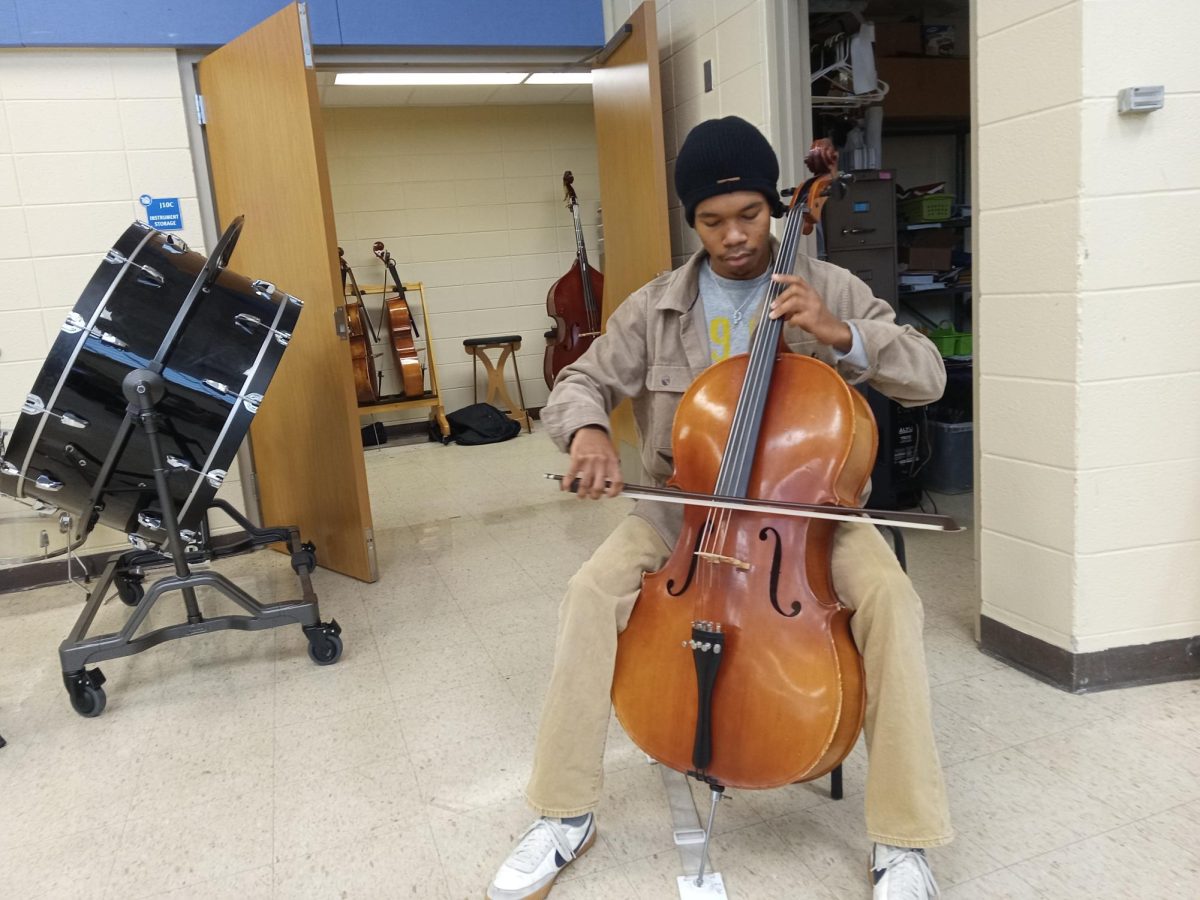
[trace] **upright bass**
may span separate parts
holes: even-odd
[[[603,295],[603,275],[589,265],[578,207],[578,200],[573,187],[574,176],[568,169],[563,176],[566,204],[572,214],[576,241],[576,259],[566,273],[558,279],[548,292],[546,306],[548,315],[556,321],[552,340],[549,336],[544,358],[544,377],[548,386],[552,386],[555,378],[560,370],[580,357],[600,333]]]
[[[770,504],[855,508],[872,468],[877,446],[876,425],[865,399],[824,362],[788,351],[782,340],[783,321],[765,314],[783,286],[771,281],[749,352],[729,358],[702,372],[679,402],[672,433],[675,470],[669,485],[691,493],[742,500],[722,506],[687,505],[680,537],[663,569],[647,575],[627,628],[620,636],[612,694],[615,710],[627,733],[649,756],[721,789],[725,787],[768,788],[816,778],[837,766],[855,744],[864,717],[865,693],[861,658],[849,630],[850,612],[840,604],[832,586],[831,560],[835,521],[783,515]],[[815,218],[836,173],[823,172],[796,191],[773,271],[791,274],[805,220]]]

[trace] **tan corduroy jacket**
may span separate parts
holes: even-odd
[[[660,486],[672,475],[671,430],[676,407],[693,380],[712,363],[703,306],[698,306],[698,274],[708,255],[701,249],[679,269],[658,277],[628,297],[608,320],[606,331],[578,361],[562,369],[540,417],[559,449],[567,450],[572,435],[583,426],[609,427],[609,413],[622,400],[630,397],[641,442],[641,459],[646,475]],[[799,255],[794,270],[814,288],[834,314],[858,328],[870,366],[865,370],[836,359],[837,352],[801,329],[785,325],[784,340],[794,351],[815,357],[835,367],[849,384],[867,383],[904,406],[927,404],[941,397],[946,379],[944,364],[932,342],[908,325],[897,325],[891,305],[873,296],[866,284],[841,267]],[[633,512],[649,521],[670,545],[675,542],[682,518],[681,506],[640,501]]]

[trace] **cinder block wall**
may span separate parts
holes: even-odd
[[[109,248],[130,223],[145,216],[138,196],[180,197],[185,241],[203,251],[203,238],[185,122],[186,110],[174,51],[154,50],[0,50],[0,428],[13,429],[21,406],[62,323]],[[0,497],[0,559],[37,553],[39,531],[47,529],[53,546],[61,545],[56,519],[25,521],[9,518],[26,512],[26,508]],[[124,545],[125,536],[98,528],[84,550],[89,552]],[[234,467],[220,494],[241,508],[241,490]]]
[[[668,190],[673,261],[677,267],[701,246],[692,228],[688,227],[674,191],[674,161],[689,130],[701,122],[714,117],[737,115],[757,126],[765,135],[772,136],[768,97],[768,77],[772,77],[767,62],[766,0],[660,0],[656,4]],[[606,30],[611,35],[640,4],[640,0],[605,0]],[[712,91],[705,91],[704,61],[712,60]]]
[[[563,172],[572,170],[589,261],[598,264],[597,235],[599,192],[593,111],[590,103],[547,106],[326,108],[323,114],[338,241],[360,285],[382,283],[385,270],[371,246],[380,239],[394,258],[402,281],[424,283],[443,404],[449,413],[473,402],[471,359],[462,348],[464,338],[516,334],[523,339],[517,362],[527,407],[541,407],[549,393],[542,374],[546,330],[553,324],[546,311],[546,293],[576,259],[574,223],[564,201]],[[395,390],[398,381],[386,339],[376,346],[385,394]],[[425,419],[427,410],[378,417],[385,422]],[[365,297],[372,320],[379,322],[381,296]],[[505,372],[509,393],[518,400],[511,362]],[[478,378],[482,402],[487,382],[480,366]]]
[[[1193,34],[1200,25],[1200,10],[1192,4],[1159,0],[1137,6],[1088,0],[1066,3],[1047,0],[1012,5],[977,3],[980,321],[981,563],[983,615],[1077,654],[1200,634],[1200,465],[1200,361],[1194,336],[1200,321],[1200,262],[1185,249],[1189,224],[1200,217],[1200,167],[1191,148],[1200,116],[1200,76],[1185,40],[1162,39],[1162,22],[1175,34]],[[1146,83],[1167,85],[1166,108],[1146,116],[1118,116],[1117,90]]]

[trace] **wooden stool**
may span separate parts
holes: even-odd
[[[515,353],[521,346],[521,336],[509,335],[466,339],[463,342],[465,352],[473,357],[473,400],[477,403],[477,361],[482,361],[488,378],[486,402],[504,410],[513,420],[523,424],[531,434],[531,420],[525,409],[522,387]],[[520,404],[515,403],[507,391],[504,381],[504,366],[511,356]],[[494,365],[486,350],[497,349],[503,351]],[[495,403],[496,398],[502,402]]]

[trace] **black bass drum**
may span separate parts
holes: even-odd
[[[105,257],[63,325],[25,403],[0,462],[0,491],[44,509],[49,505],[74,514],[73,544],[83,540],[97,522],[126,533],[135,547],[166,542],[146,438],[127,409],[121,382],[132,369],[160,370],[167,392],[156,408],[161,417],[159,435],[170,469],[168,480],[185,542],[190,542],[248,430],[289,341],[303,304],[267,282],[250,280],[225,268],[242,225],[239,217],[222,236],[211,258],[189,250],[179,239],[134,222]]]

